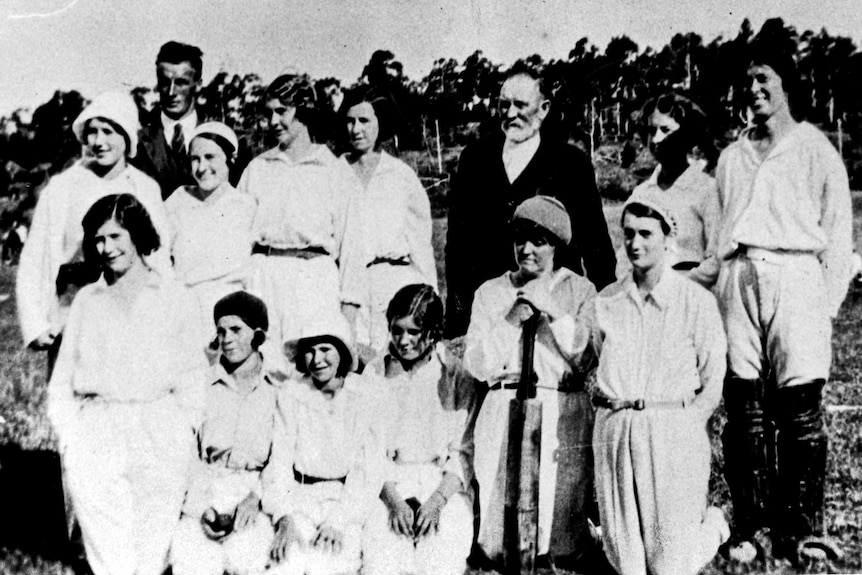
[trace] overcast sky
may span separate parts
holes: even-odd
[[[200,46],[204,53],[204,81],[208,81],[220,68],[242,74],[256,71],[266,82],[290,65],[315,77],[336,76],[348,82],[355,81],[374,49],[389,48],[404,65],[406,74],[414,79],[424,76],[438,57],[454,57],[460,61],[479,48],[495,63],[509,64],[519,57],[537,53],[546,59],[563,58],[583,35],[602,50],[611,37],[626,34],[643,47],[664,45],[677,32],[695,31],[709,41],[718,36],[735,37],[743,18],[748,17],[757,31],[765,19],[779,16],[799,30],[826,28],[831,34],[849,36],[859,44],[862,37],[862,8],[859,0],[600,0],[45,0],[0,0],[0,115],[21,106],[34,107],[50,98],[55,89],[78,90],[88,97],[110,88],[154,85],[154,59],[160,45],[171,38]]]

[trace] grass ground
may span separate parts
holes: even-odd
[[[849,294],[835,324],[833,339],[834,353],[832,379],[826,389],[827,420],[830,437],[826,516],[829,533],[842,544],[846,559],[834,565],[823,563],[808,565],[803,571],[796,571],[786,564],[773,564],[757,568],[734,568],[719,557],[703,571],[705,575],[729,573],[742,575],[792,573],[860,573],[862,569],[862,479],[860,424],[862,420],[862,290],[854,287]],[[54,445],[44,413],[45,380],[43,356],[22,350],[15,315],[14,298],[0,302],[0,442],[0,448],[38,452],[53,449]],[[70,574],[71,569],[51,558],[51,549],[26,550],[0,539],[0,573],[16,573],[37,575]],[[2,496],[3,523],[11,524],[14,531],[19,525],[40,522],[41,517],[20,517],[10,512],[10,501],[23,514],[39,515],[26,499],[39,497],[24,479],[15,492],[5,491]],[[717,437],[724,421],[723,411],[718,411],[711,423],[714,459],[710,495],[713,503],[724,508],[729,516],[732,512],[725,483],[720,473],[722,459]],[[443,279],[443,250],[446,222],[443,218],[435,220],[435,248],[440,276]],[[619,205],[606,205],[606,216],[615,244],[619,245]],[[4,268],[0,270],[0,294],[13,294],[14,269]],[[854,198],[855,214],[862,214],[862,195]],[[856,216],[857,238],[862,225],[862,217]],[[0,451],[0,466],[6,471],[6,460]]]

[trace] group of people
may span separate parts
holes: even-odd
[[[464,149],[451,185],[446,250],[447,302],[438,295],[429,200],[413,169],[380,148],[395,131],[393,101],[374,87],[361,86],[347,93],[339,111],[349,148],[341,158],[314,140],[319,98],[305,75],[280,75],[266,89],[261,110],[276,145],[235,174],[240,141],[227,125],[198,118],[194,103],[203,68],[200,49],[169,41],[155,60],[160,106],[142,129],[130,96],[111,92],[98,96],[73,123],[84,152],[80,161],[52,179],[40,196],[18,272],[17,297],[24,341],[49,356],[48,412],[58,438],[66,489],[92,571],[101,574],[219,574],[464,573],[469,555],[484,566],[499,567],[504,557],[503,515],[508,478],[508,408],[522,378],[525,338],[532,338],[536,397],[542,402],[537,554],[549,564],[591,573],[603,564],[622,574],[696,574],[722,546],[733,561],[750,562],[771,553],[795,562],[815,552],[838,554],[823,528],[826,440],[820,396],[829,371],[831,325],[850,280],[851,210],[846,171],[836,151],[815,127],[792,118],[789,100],[796,78],[792,58],[758,46],[748,68],[751,124],[719,157],[714,179],[690,155],[707,144],[704,114],[693,102],[672,93],[655,99],[643,110],[658,168],[630,197],[620,214],[627,264],[616,261],[590,161],[577,149],[542,131],[552,100],[540,74],[518,67],[505,76],[498,102],[500,130]],[[721,509],[706,505],[711,457],[707,423],[723,396],[729,419],[724,431],[725,471],[733,501],[733,534]],[[447,353],[441,341],[463,337],[463,359]]]

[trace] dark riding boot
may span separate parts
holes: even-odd
[[[728,555],[735,560],[745,562],[753,561],[758,555],[762,559],[769,554],[768,539],[762,534],[769,525],[769,511],[771,504],[770,486],[773,480],[775,455],[774,427],[766,412],[766,387],[762,380],[746,380],[729,376],[725,381],[724,394],[727,422],[722,437],[725,463],[724,472],[730,491],[733,505],[734,533],[728,548]]]
[[[777,551],[796,564],[800,558],[799,554],[835,559],[841,554],[839,548],[825,538],[824,517],[824,492],[828,445],[821,405],[822,379],[808,383],[779,389],[776,394],[776,422],[778,426],[778,452],[777,511],[774,528]]]

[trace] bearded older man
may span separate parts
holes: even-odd
[[[591,163],[583,153],[557,138],[540,133],[551,108],[550,94],[541,76],[527,68],[516,68],[510,71],[501,88],[498,107],[501,130],[468,146],[462,153],[451,187],[446,251],[447,301],[446,336],[452,338],[466,333],[474,291],[485,281],[499,276],[512,267],[510,220],[516,207],[526,199],[540,194],[554,197],[562,202],[572,219],[573,239],[560,255],[561,265],[587,277],[600,289],[615,280],[615,258],[602,210]]]

